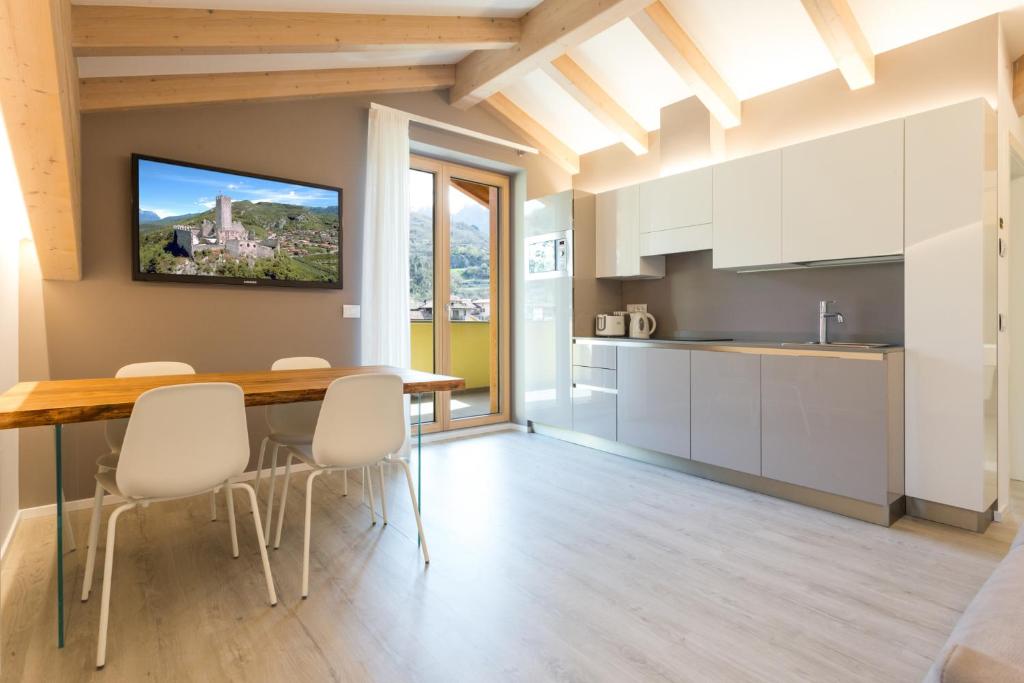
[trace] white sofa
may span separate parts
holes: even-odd
[[[1024,525],[1022,525],[1007,554],[971,602],[951,633],[942,651],[925,678],[927,683],[1024,683]]]

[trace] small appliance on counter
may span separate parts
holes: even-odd
[[[627,313],[624,311],[617,311],[610,314],[597,314],[596,319],[596,336],[621,337],[626,336],[627,326]]]
[[[639,339],[649,339],[656,329],[657,324],[655,318],[647,310],[647,304],[628,304],[627,309],[629,317],[629,337]]]

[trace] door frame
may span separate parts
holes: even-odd
[[[510,280],[511,252],[510,231],[510,178],[503,174],[414,154],[410,159],[410,169],[434,174],[434,242],[433,247],[434,289],[433,331],[435,372],[449,375],[451,368],[445,362],[451,355],[450,318],[447,304],[450,300],[450,240],[451,230],[448,191],[450,181],[454,178],[497,188],[497,211],[491,211],[490,241],[491,283],[491,320],[498,323],[491,326],[491,350],[489,354],[493,382],[497,381],[497,411],[489,415],[452,419],[450,405],[451,391],[435,392],[434,421],[423,425],[423,433],[461,429],[510,421],[510,345],[511,341]],[[492,402],[496,399],[492,389]]]

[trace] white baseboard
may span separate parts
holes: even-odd
[[[21,520],[22,514],[22,510],[17,510],[8,530],[4,537],[2,545],[0,545],[0,562],[6,554],[7,550],[15,535]]]
[[[505,431],[526,431],[525,426],[509,423],[502,423],[445,432],[441,432],[423,435],[422,440],[425,445],[441,443],[470,438],[487,434]],[[56,504],[49,504],[30,508],[20,509],[4,542],[4,550],[13,537],[17,526],[21,519],[29,519],[56,515]],[[66,502],[64,507],[65,511],[75,511],[90,508],[94,500],[90,497]],[[111,494],[106,494],[103,500],[103,506],[118,504],[124,501],[121,497]],[[253,481],[256,477],[256,470],[246,472],[234,481],[238,482]],[[297,463],[292,466],[292,472],[300,472],[310,470],[309,466],[304,463]]]

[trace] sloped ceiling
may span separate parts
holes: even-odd
[[[799,0],[662,0],[740,101],[834,70],[836,63]],[[568,51],[569,55],[648,132],[660,128],[660,108],[690,96],[693,92],[628,18]],[[80,76],[85,77],[415,65],[456,63],[467,55],[467,51],[447,49],[409,49],[317,54],[201,55],[129,57],[79,57]],[[1019,0],[847,0],[874,54],[911,43],[994,13],[1022,6]],[[314,11],[519,17],[537,4],[537,0],[449,0],[443,2],[388,0],[77,0],[76,4],[92,4],[262,10]],[[619,142],[617,137],[544,72],[536,69],[501,92],[579,155]]]

